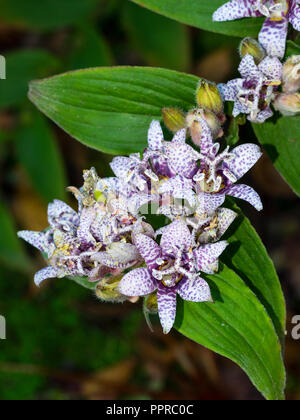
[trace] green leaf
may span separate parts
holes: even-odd
[[[125,2],[123,10],[122,21],[130,37],[132,43],[140,54],[145,58],[147,64],[153,66],[165,67],[176,70],[185,71],[189,69],[191,56],[189,39],[186,27],[178,23],[129,2]]]
[[[195,27],[214,32],[233,36],[244,37],[248,36],[257,37],[262,25],[263,19],[261,18],[247,18],[234,21],[224,22],[212,22],[212,14],[221,6],[227,2],[223,0],[156,0],[130,0],[153,11],[178,21]]]
[[[285,53],[286,58],[292,55],[300,55],[300,45],[297,43],[290,40],[288,40],[287,42],[286,55]]]
[[[0,246],[0,261],[6,265],[10,267],[19,271],[26,271],[30,270],[30,263],[27,257],[23,247],[17,237],[17,233],[12,216],[11,215],[5,205],[0,201],[0,239],[1,237]]]
[[[195,106],[194,99],[198,79],[193,76],[167,70],[151,68],[136,68],[123,67],[108,69],[93,69],[65,74],[53,78],[31,83],[30,97],[37,106],[64,129],[87,145],[103,151],[114,153],[126,154],[143,150],[147,142],[147,132],[149,124],[153,118],[161,120],[161,108],[177,106],[186,111]],[[260,240],[251,225],[245,222],[237,235],[237,242],[248,240],[247,244],[233,250],[237,253],[233,258],[233,262],[237,260],[239,269],[249,275],[248,283],[256,293],[260,292],[260,296],[276,326],[280,338],[282,338],[282,332],[285,321],[283,298],[279,283],[272,264]],[[245,257],[245,252],[251,256],[251,261]],[[253,274],[249,272],[250,268],[253,263]]]
[[[256,231],[251,224],[248,218],[244,216],[242,212],[234,203],[233,199],[227,199],[226,206],[238,213],[238,217],[223,237],[231,244],[222,255],[221,259],[240,276],[256,295],[264,306],[273,322],[276,331],[280,341],[283,345],[285,334],[286,316],[285,303],[279,280],[272,261],[269,256],[265,247]]]
[[[69,25],[79,21],[86,17],[90,16],[94,11],[98,4],[98,0],[29,0],[0,0],[1,19],[7,23],[13,24],[26,29],[27,27],[39,30],[48,30],[63,26]]]
[[[29,97],[38,108],[72,136],[88,146],[110,154],[125,154],[143,149],[147,142],[147,131],[150,123],[154,118],[161,119],[161,107],[176,106],[186,109],[195,106],[194,95],[198,81],[197,77],[163,69],[136,67],[116,67],[81,70],[64,74],[40,81],[35,81],[30,84]]]
[[[300,196],[300,168],[299,164],[300,148],[300,116],[296,117],[280,117],[276,119],[271,119],[262,124],[253,124],[254,131],[258,139],[270,157],[273,163],[276,168],[298,196]]]
[[[85,288],[90,290],[95,291],[97,283],[88,281],[89,280],[85,277],[81,277],[77,276],[75,277],[70,277],[69,280],[73,281],[79,285]]]
[[[42,50],[23,50],[21,51],[11,53],[6,56],[6,67],[7,79],[0,82],[0,108],[5,108],[22,104],[26,99],[28,87],[28,82],[34,78],[44,77],[58,70],[58,61],[50,54],[46,51]]]
[[[72,34],[73,49],[68,61],[67,69],[70,70],[101,66],[110,66],[113,62],[110,50],[106,42],[100,33],[90,24],[82,23],[75,30]]]
[[[24,115],[21,127],[17,130],[16,137],[16,148],[19,160],[24,166],[31,180],[33,186],[45,201],[47,203],[55,199],[59,199],[63,200],[65,197],[65,189],[67,184],[65,174],[62,158],[55,139],[47,121],[41,114],[34,110],[34,112],[29,112]]]
[[[252,292],[244,283],[240,277],[225,266],[219,274],[207,277],[215,303],[196,303],[186,302],[179,304],[175,327],[184,335],[202,345],[234,361],[245,371],[256,388],[269,400],[279,400],[284,399],[285,373],[281,353],[281,347],[271,321],[263,306]]]

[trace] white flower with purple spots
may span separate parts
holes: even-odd
[[[268,56],[282,58],[285,52],[288,27],[288,23],[291,23],[295,30],[300,31],[300,4],[299,0],[233,0],[226,3],[217,10],[213,15],[213,21],[227,21],[234,20],[246,17],[254,17],[265,16],[266,20],[259,35],[259,42],[266,49]]]
[[[233,116],[235,117],[240,114],[244,114],[248,115],[248,119],[253,122],[262,123],[273,115],[270,105],[278,88],[281,84],[283,67],[278,58],[273,58],[267,57],[258,65],[256,65],[254,59],[251,55],[247,54],[242,60],[239,67],[239,71],[243,78],[234,79],[225,84],[218,85],[225,100],[234,102]]]
[[[169,332],[173,326],[176,315],[176,297],[177,293],[184,300],[195,302],[212,302],[209,285],[199,274],[204,273],[213,274],[218,268],[218,258],[228,245],[226,241],[219,242],[212,244],[193,247],[193,238],[187,225],[183,221],[179,220],[172,223],[164,229],[159,246],[153,239],[143,235],[137,235],[135,243],[145,262],[147,267],[134,269],[124,276],[119,285],[119,292],[126,296],[146,296],[156,291],[159,317],[165,335]]]
[[[245,144],[237,147],[230,152],[228,147],[222,153],[218,153],[220,145],[216,142],[211,148],[209,153],[206,155],[199,154],[200,166],[193,179],[186,179],[181,174],[167,181],[162,188],[163,192],[168,192],[178,198],[188,200],[190,205],[194,208],[194,214],[202,216],[203,214],[212,215],[218,208],[222,206],[227,195],[248,201],[251,204],[259,211],[263,208],[261,200],[258,194],[250,186],[241,184],[234,184],[241,178],[252,168],[262,155],[261,149],[256,144]]]
[[[79,201],[79,212],[77,213],[63,202],[56,200],[48,206],[48,218],[50,227],[43,232],[21,231],[17,235],[43,252],[47,259],[49,266],[38,272],[35,276],[35,282],[38,286],[46,278],[61,278],[67,276],[73,277],[78,276],[87,276],[92,281],[100,280],[106,274],[118,275],[124,270],[136,264],[141,258],[134,244],[134,236],[141,233],[154,237],[154,230],[140,218],[137,213],[138,203],[134,196],[129,199],[125,196],[120,194],[120,190],[113,190],[117,185],[114,179],[101,180],[97,175],[93,168],[84,172],[84,186],[79,190],[73,187],[69,188]]]

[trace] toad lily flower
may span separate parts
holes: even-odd
[[[186,179],[181,174],[176,177],[169,180],[162,186],[161,192],[168,192],[172,194],[177,198],[181,198],[189,201],[190,205],[194,207],[194,213],[200,215],[204,214],[211,215],[223,204],[227,195],[248,201],[251,204],[259,211],[263,208],[260,198],[256,192],[249,186],[240,184],[234,185],[240,178],[250,170],[262,155],[260,148],[254,144],[245,144],[237,147],[230,152],[228,147],[222,153],[218,153],[220,145],[216,142],[211,148],[207,155],[200,155],[200,168],[192,179]]]
[[[161,238],[160,246],[152,239],[143,235],[138,235],[136,239],[136,245],[139,251],[146,263],[147,267],[134,269],[124,276],[119,285],[119,292],[126,296],[145,296],[157,291],[157,301],[159,317],[164,333],[167,334],[171,329],[174,323],[176,314],[176,294],[178,293],[181,298],[188,301],[199,302],[212,302],[210,289],[206,281],[200,277],[200,272],[213,274],[217,268],[217,262],[218,258],[227,246],[227,242],[223,241],[218,243],[200,246],[196,248],[192,248],[192,236],[186,224],[179,220],[170,224],[164,231]]]
[[[137,198],[144,204],[148,202],[166,204],[169,206],[170,199],[166,195],[162,196],[160,193],[161,186],[169,179],[176,176],[178,172],[183,173],[188,178],[192,178],[197,171],[198,167],[196,162],[198,154],[193,148],[186,143],[186,130],[184,129],[178,131],[174,136],[172,141],[165,141],[162,129],[159,122],[154,120],[151,124],[148,133],[148,147],[144,152],[142,159],[136,155],[131,155],[129,158],[125,157],[117,157],[113,159],[111,166],[119,182],[126,182],[129,190],[134,191],[134,196],[129,195],[129,205],[133,197]]]
[[[259,35],[259,41],[266,51],[269,56],[282,58],[284,56],[286,45],[286,40],[289,22],[293,25],[294,29],[298,31],[300,30],[300,9],[299,0],[233,0],[226,3],[217,10],[213,15],[213,21],[227,21],[234,20],[246,17],[253,17],[264,16],[267,18]]]
[[[252,56],[248,54],[242,59],[239,67],[239,71],[243,78],[231,80],[226,84],[219,85],[219,89],[223,95],[225,100],[234,102],[233,116],[235,117],[242,113],[247,114],[250,121],[258,123],[262,123],[267,119],[273,115],[270,104],[278,87],[281,83],[282,75],[282,65],[279,59],[267,57],[257,66]]]
[[[38,272],[35,276],[35,282],[38,286],[44,279],[69,276],[88,276],[90,281],[96,281],[109,273],[115,275],[120,274],[123,270],[136,264],[141,258],[134,244],[134,235],[142,233],[154,237],[154,232],[151,226],[147,224],[138,216],[136,212],[130,213],[130,206],[126,197],[121,195],[113,189],[115,182],[103,181],[97,175],[93,168],[84,172],[84,186],[80,189],[70,188],[79,202],[79,212],[77,213],[63,202],[56,200],[48,206],[48,218],[50,226],[48,230],[42,232],[20,231],[18,236],[37,248],[45,254],[49,266]]]

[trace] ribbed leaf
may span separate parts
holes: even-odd
[[[230,245],[222,256],[222,260],[239,275],[252,290],[260,300],[267,310],[273,322],[275,329],[282,344],[283,345],[286,320],[285,302],[278,277],[272,261],[269,256],[259,236],[251,224],[249,220],[233,202],[233,200],[228,200],[226,206],[238,213],[238,217],[227,232],[224,237],[230,244]]]
[[[207,303],[201,303],[181,302],[176,319],[176,328],[187,337],[224,356],[229,358],[238,364],[247,374],[255,386],[269,400],[280,400],[284,398],[285,376],[281,353],[281,348],[272,323],[265,309],[253,293],[233,271],[225,267],[219,274],[207,277],[215,304]]]
[[[270,157],[274,165],[286,181],[292,188],[297,195],[300,195],[300,168],[299,164],[300,146],[300,117],[279,117],[275,120],[267,120],[264,124],[253,124],[255,133],[258,139]]]
[[[194,106],[194,94],[198,81],[196,77],[164,69],[135,67],[116,67],[81,70],[68,73],[40,81],[31,82],[29,96],[37,107],[71,135],[88,146],[107,153],[116,154],[135,152],[144,148],[147,142],[147,130],[152,118],[161,118],[161,107],[166,106],[178,106],[184,109],[188,109]]]
[[[131,0],[140,5],[146,7],[156,12],[178,21],[195,27],[214,32],[233,36],[244,37],[249,36],[256,37],[262,25],[263,19],[259,18],[249,18],[226,22],[212,22],[212,14],[221,6],[226,3],[226,0]]]

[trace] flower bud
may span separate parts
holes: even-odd
[[[223,101],[220,93],[216,84],[205,80],[201,80],[198,86],[196,93],[196,101],[199,107],[207,111],[211,111],[217,115],[223,113]]]
[[[213,112],[196,108],[196,109],[191,110],[188,114],[186,118],[186,123],[193,141],[196,145],[200,146],[201,142],[202,131],[201,120],[205,120],[211,130],[212,134],[214,138],[223,137],[223,131],[221,127],[221,121]]]
[[[174,133],[175,133],[184,128],[185,128],[185,113],[181,110],[177,108],[173,107],[175,108],[163,108],[162,111],[163,120],[165,125],[168,129]]]
[[[239,48],[239,52],[241,57],[242,58],[248,54],[252,56],[253,57],[256,64],[258,64],[265,58],[266,54],[265,50],[264,49],[257,40],[254,39],[249,37],[245,37],[240,44]]]
[[[275,109],[281,112],[282,115],[287,116],[293,116],[300,113],[300,93],[292,93],[290,94],[278,94],[275,99],[273,103]]]
[[[158,311],[157,296],[157,292],[150,294],[149,295],[145,297],[144,304],[144,310],[152,314],[156,314]]]
[[[122,302],[126,300],[126,297],[121,294],[118,289],[120,281],[122,277],[123,276],[118,276],[116,277],[105,277],[97,284],[96,289],[96,296],[101,300],[111,302]]]
[[[300,55],[296,56],[293,56],[289,58],[286,62],[283,67],[283,91],[286,93],[293,93],[297,92],[300,88]]]

